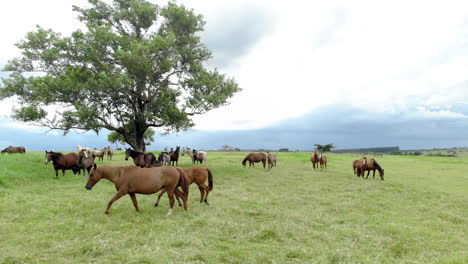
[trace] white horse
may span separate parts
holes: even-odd
[[[85,151],[85,158],[88,158],[88,154],[89,156],[92,155],[92,152],[90,148],[88,147],[82,147],[79,145],[77,145],[77,149],[79,153],[83,148]]]
[[[163,153],[162,156],[162,160],[163,166],[170,166],[171,159],[169,154],[165,153]]]

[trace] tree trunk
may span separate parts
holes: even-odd
[[[144,140],[144,136],[142,135],[136,135],[137,139],[136,137],[136,143],[135,150],[138,151],[143,152],[143,154],[146,150],[146,148]]]

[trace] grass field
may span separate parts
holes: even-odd
[[[468,263],[468,159],[462,158],[387,156],[377,158],[385,170],[385,181],[356,178],[352,172],[352,162],[357,156],[342,154],[328,154],[329,168],[325,171],[312,171],[308,153],[278,153],[278,167],[270,171],[259,168],[243,168],[240,163],[245,153],[208,153],[208,166],[214,173],[214,189],[210,196],[210,206],[199,203],[199,190],[192,184],[188,212],[176,207],[172,217],[166,217],[168,206],[167,195],[162,199],[159,207],[153,207],[156,196],[137,195],[141,213],[136,213],[128,195],[115,202],[109,215],[104,214],[105,207],[115,192],[113,185],[104,179],[90,191],[84,189],[87,177],[73,175],[70,170],[56,181],[52,164],[44,165],[44,152],[32,152],[24,155],[0,155],[0,263],[448,263]],[[111,163],[105,160],[104,164],[132,164],[119,152]],[[188,157],[181,157],[180,167],[191,166]]]

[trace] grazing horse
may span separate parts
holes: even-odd
[[[131,197],[132,201],[137,212],[140,212],[135,194],[153,194],[164,188],[168,192],[170,207],[167,216],[171,216],[175,199],[174,194],[182,198],[184,205],[184,209],[187,210],[188,185],[185,173],[181,168],[172,167],[142,168],[131,166],[122,167],[118,166],[104,165],[98,166],[94,164],[89,176],[87,184],[85,186],[86,190],[91,190],[93,186],[103,178],[107,179],[115,185],[117,192],[109,202],[104,214],[109,214],[111,205],[118,199],[127,194]],[[178,186],[182,187],[183,192],[179,192]]]
[[[327,157],[325,155],[321,154],[319,159],[320,167],[321,169],[326,168],[327,168]]]
[[[254,166],[254,163],[258,162],[262,162],[263,164],[263,168],[265,168],[266,162],[266,157],[265,153],[249,153],[244,159],[241,164],[245,167],[246,166],[246,162],[249,161],[249,166]]]
[[[25,148],[21,146],[17,147],[10,146],[6,148],[1,151],[2,155],[4,153],[12,154],[13,153],[20,153],[22,154],[26,152]]]
[[[56,177],[57,180],[58,178],[58,170],[61,169],[64,177],[65,170],[72,170],[75,175],[79,170],[77,166],[77,163],[79,159],[79,156],[75,153],[70,153],[65,155],[61,154],[63,153],[50,151],[51,152],[45,151],[45,164],[47,164],[52,160],[55,171]]]
[[[314,170],[319,168],[319,164],[320,160],[319,153],[318,154],[317,149],[315,149],[314,152],[310,158],[311,162],[312,162],[313,168]],[[317,163],[317,168],[316,166]]]
[[[151,153],[146,153],[135,151],[129,148],[125,151],[126,156],[124,160],[128,160],[129,157],[132,157],[135,165],[140,167],[142,168],[147,167],[149,167],[154,164],[155,166],[159,165],[155,163],[156,161],[156,157]]]
[[[169,153],[171,166],[178,166],[178,162],[180,149],[180,146],[177,146],[175,151],[170,150],[172,151]]]
[[[275,155],[268,153],[267,152],[268,156],[268,166],[270,169],[274,167],[272,166],[276,167],[276,165],[277,159]]]
[[[112,160],[113,154],[114,154],[114,150],[109,146],[105,149],[107,149],[107,158],[108,160]]]
[[[189,185],[195,182],[198,186],[201,196],[200,203],[204,202],[209,205],[207,198],[210,191],[213,190],[213,177],[212,173],[208,168],[200,167],[194,166],[196,167],[184,168],[183,169],[186,174],[187,178],[187,184]],[[167,190],[163,190],[158,196],[155,206],[158,206],[161,197]],[[176,198],[180,207],[181,204],[178,197]],[[208,177],[208,187],[205,183]]]
[[[77,163],[77,168],[80,170],[87,170],[89,176],[89,174],[91,169],[94,163],[95,156],[93,155],[87,155],[87,153],[85,149],[82,149],[79,153],[79,159]]]
[[[360,177],[359,172],[361,165],[361,160],[354,160],[353,163],[353,173],[358,177]]]
[[[384,181],[384,169],[378,164],[376,160],[372,158],[371,159],[363,158],[365,159],[361,159],[361,165],[359,169],[358,167],[358,176],[362,176],[364,178],[365,171],[369,171],[368,172],[366,179],[369,177],[370,171],[373,171],[373,179],[375,179],[375,171],[377,170],[379,171],[379,175],[382,181],[383,179]]]

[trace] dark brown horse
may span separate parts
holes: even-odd
[[[319,154],[316,148],[314,151],[314,152],[310,158],[311,162],[312,162],[313,168],[314,170],[319,168],[320,159]]]
[[[327,157],[325,155],[321,154],[320,156],[319,154],[319,159],[320,167],[321,169],[326,168],[327,168]]]
[[[361,166],[357,169],[358,173],[358,176],[362,176],[364,178],[365,171],[369,171],[368,172],[366,179],[369,177],[370,171],[373,171],[373,179],[375,179],[375,171],[377,170],[379,171],[379,175],[382,181],[383,179],[384,181],[384,169],[378,164],[376,160],[372,158],[371,159],[363,158],[365,159],[361,159]]]
[[[156,158],[154,154],[150,153],[146,153],[135,151],[129,148],[125,151],[126,156],[124,160],[128,160],[129,157],[132,157],[135,165],[143,168],[152,166],[153,164],[156,166],[161,166],[157,164],[156,163]]]
[[[51,152],[45,151],[45,164],[47,164],[51,161],[53,162],[54,170],[55,168],[56,179],[58,179],[58,170],[61,169],[64,177],[65,170],[72,170],[74,174],[79,173],[79,170],[77,166],[77,163],[79,159],[79,155],[75,153],[70,153],[65,155],[61,154],[63,153],[50,151]]]
[[[81,150],[79,153],[79,159],[77,163],[77,166],[79,170],[87,170],[89,176],[89,174],[91,169],[94,163],[95,157],[94,155],[88,153],[85,149],[81,149]]]
[[[354,160],[353,163],[353,171],[356,176],[359,177],[359,171],[361,167],[361,160]]]
[[[178,166],[178,162],[180,149],[180,146],[177,146],[175,151],[170,150],[172,151],[169,153],[171,166]]]
[[[103,178],[107,179],[115,185],[117,192],[109,202],[104,214],[109,214],[111,205],[118,199],[127,194],[131,197],[132,201],[137,212],[140,212],[135,194],[153,194],[164,188],[168,192],[170,207],[167,216],[171,216],[175,199],[174,194],[182,198],[184,205],[184,209],[187,210],[188,185],[185,173],[181,168],[172,167],[142,168],[131,166],[122,167],[118,166],[104,165],[98,166],[94,164],[85,187],[87,190],[91,190],[93,186]],[[182,186],[183,192],[178,191],[178,186]]]
[[[204,202],[209,205],[207,198],[210,191],[213,190],[213,176],[211,172],[208,168],[200,167],[194,166],[196,167],[184,168],[183,169],[186,174],[188,186],[189,185],[195,182],[198,186],[201,196],[200,203]],[[157,200],[154,206],[158,206],[159,201],[161,197],[166,191],[164,189],[159,195]],[[178,197],[176,197],[180,206],[181,204]],[[208,187],[205,183],[208,178]]]
[[[266,157],[265,153],[249,153],[244,159],[241,164],[245,167],[246,166],[246,162],[249,161],[249,166],[254,166],[254,163],[258,162],[262,162],[263,164],[263,168],[265,168],[266,162]]]
[[[269,168],[273,168],[273,166],[276,167],[276,165],[277,159],[275,155],[268,153],[268,166]]]
[[[21,146],[17,147],[10,146],[6,148],[1,151],[2,155],[4,153],[12,154],[13,153],[20,153],[22,154],[26,152],[25,148]]]

